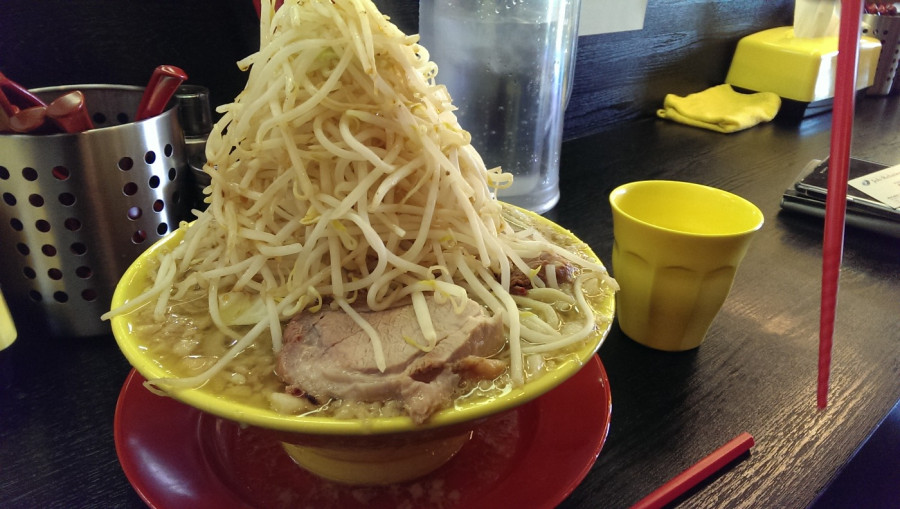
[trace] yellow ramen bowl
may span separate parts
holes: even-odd
[[[520,387],[512,389],[497,397],[471,402],[465,402],[437,412],[424,423],[416,425],[409,417],[338,418],[312,415],[285,415],[261,404],[257,406],[227,398],[204,387],[167,390],[168,395],[181,402],[218,417],[268,430],[285,444],[285,449],[298,464],[327,479],[354,484],[383,484],[401,481],[427,474],[452,457],[466,441],[479,421],[528,402],[546,393],[571,377],[594,355],[607,335],[614,315],[615,297],[611,294],[598,306],[596,330],[579,349],[565,356],[556,367]],[[119,347],[134,369],[147,379],[175,377],[176,373],[143,347],[144,341],[137,333],[130,314],[111,318],[112,330]],[[122,277],[113,295],[112,308],[117,307],[138,296],[148,287],[150,273],[160,252],[172,249],[180,243],[184,233],[183,228],[156,242],[132,264]],[[573,241],[583,255],[597,263],[601,263],[590,248],[565,229],[536,214],[504,204],[542,227]]]

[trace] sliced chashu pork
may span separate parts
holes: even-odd
[[[503,348],[505,339],[500,316],[490,316],[482,306],[470,299],[458,314],[450,301],[438,303],[431,296],[426,299],[437,338],[437,344],[431,351],[425,352],[409,344],[404,337],[421,344],[426,344],[411,304],[382,311],[360,313],[380,335],[387,367],[383,373],[376,367],[371,338],[346,314],[339,310],[327,310],[315,314],[302,313],[290,321],[284,331],[284,344],[278,355],[276,372],[287,385],[287,393],[309,397],[321,404],[335,397],[342,400],[370,402],[400,400],[413,421],[422,423],[435,412],[450,405],[452,395],[462,378],[495,378],[508,366],[505,361],[490,358]]]

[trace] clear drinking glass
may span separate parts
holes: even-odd
[[[498,193],[501,200],[541,213],[553,207],[559,199],[559,161],[563,130],[563,116],[570,92],[576,51],[580,0],[421,0],[420,5],[420,39],[438,68],[437,81],[447,87],[458,110],[457,114],[461,127],[471,133],[473,146],[478,150],[488,168],[499,166],[514,175],[513,186]]]

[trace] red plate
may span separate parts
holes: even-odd
[[[473,438],[449,462],[431,474],[414,481],[387,486],[371,487],[349,486],[320,479],[295,465],[277,442],[264,433],[204,413],[169,398],[156,396],[141,386],[144,380],[135,370],[130,373],[119,396],[114,425],[116,449],[125,474],[139,495],[152,508],[190,507],[195,508],[361,507],[374,508],[429,506],[445,508],[556,507],[582,481],[594,463],[608,434],[611,410],[610,390],[605,369],[596,355],[576,375],[546,395],[513,410],[491,418],[475,430]]]

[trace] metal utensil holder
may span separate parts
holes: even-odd
[[[145,89],[138,87],[107,85],[82,85],[31,90],[45,102],[75,89],[82,91],[96,128],[81,133],[44,135],[0,135],[0,283],[16,320],[44,320],[53,336],[84,337],[110,333],[109,324],[100,320],[100,315],[109,309],[113,291],[124,271],[145,249],[177,227],[180,221],[190,219],[193,188],[185,154],[184,139],[177,115],[177,104],[173,101],[161,115],[137,122],[131,121]]]
[[[900,87],[900,80],[896,80],[898,65],[898,57],[900,57],[900,16],[863,14],[863,34],[880,40],[882,44],[873,84],[867,91],[867,95],[887,95],[897,92]]]

